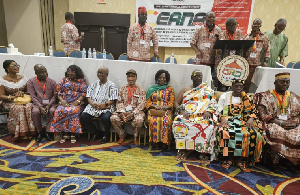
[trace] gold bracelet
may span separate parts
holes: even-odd
[[[11,101],[11,95],[8,96],[8,101]]]
[[[80,105],[81,101],[79,100],[76,100]]]

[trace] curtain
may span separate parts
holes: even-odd
[[[45,54],[48,55],[49,55],[49,48],[51,45],[54,52],[56,48],[55,43],[55,38],[54,21],[54,17],[53,0],[39,0],[40,6],[40,13],[41,23],[42,33],[43,49]]]

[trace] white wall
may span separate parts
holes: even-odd
[[[39,5],[39,0],[3,0],[7,33],[7,37],[8,43],[13,43],[15,47],[19,48],[19,51],[24,54],[33,54],[37,52],[43,52],[42,42],[42,38]]]

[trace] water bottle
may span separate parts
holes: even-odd
[[[85,48],[83,48],[82,53],[82,58],[86,58],[86,52]]]
[[[93,48],[93,58],[96,59],[97,58],[96,55],[96,50],[97,49]]]
[[[88,53],[88,58],[92,58],[92,53],[91,48],[89,48]]]
[[[107,50],[103,49],[103,59],[106,59],[106,51]]]
[[[53,56],[53,50],[51,45],[49,48],[49,56]]]
[[[174,64],[174,53],[172,53],[170,59],[170,64]]]

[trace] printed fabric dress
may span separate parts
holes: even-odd
[[[286,91],[285,97],[281,95],[276,93],[275,89],[267,91],[256,94],[256,99],[258,106],[260,116],[263,122],[263,127],[265,131],[264,137],[266,141],[271,147],[271,149],[279,153],[293,163],[296,164],[300,162],[300,125],[293,129],[286,130],[279,125],[274,123],[268,123],[272,119],[280,120],[285,121],[279,118],[282,116],[286,116],[286,120],[293,121],[299,123],[300,121],[300,97],[294,93],[289,91]],[[280,100],[277,99],[280,98]]]
[[[171,106],[172,109],[167,111],[166,112],[165,116],[161,117],[153,116],[152,117],[148,111],[149,132],[149,142],[155,142],[153,143],[162,142],[168,144],[170,143],[172,127],[173,117],[173,107],[175,99],[174,89],[169,86],[164,89],[155,91],[154,91],[152,95],[147,100],[146,105],[146,109],[148,109],[151,105],[152,104],[159,106]]]
[[[206,84],[204,83],[199,86],[190,90],[186,91],[183,95],[183,100],[181,105],[181,109],[185,111],[189,115],[189,119],[186,119],[181,115],[176,116],[173,123],[173,132],[176,143],[176,149],[196,150],[201,153],[213,154],[214,150],[215,142],[216,142],[214,128],[214,124],[217,119],[215,115],[215,111],[217,108],[217,103],[214,96],[214,91]],[[208,120],[203,120],[203,115],[204,111],[212,113],[212,118]],[[212,160],[214,157],[212,155]]]
[[[257,112],[253,103],[253,97],[245,95],[245,94],[240,97],[233,97],[231,92],[227,92],[222,94],[219,101],[218,106],[219,117],[221,118],[223,116],[227,119],[230,127],[229,128],[223,127],[219,127],[218,134],[219,145],[219,149],[223,156],[233,156],[248,157],[249,162],[257,162],[259,161],[263,145],[264,145],[265,141],[262,136],[262,125],[257,117]],[[255,128],[249,130],[246,126],[247,121],[250,117],[254,118],[254,124]]]
[[[51,124],[50,131],[56,133],[61,132],[82,133],[82,130],[81,125],[79,119],[79,115],[84,107],[81,105],[73,106],[69,106],[65,107],[61,105],[59,105],[56,110]],[[59,95],[63,97],[63,98],[68,104],[73,102],[77,100],[80,96],[86,96],[87,88],[86,82],[85,79],[78,79],[74,82],[69,82],[71,81],[67,78],[63,78],[57,86],[57,95]]]
[[[16,104],[12,102],[3,102],[3,107],[8,110],[9,110],[9,115],[7,120],[7,124],[8,130],[11,135],[14,135],[14,139],[16,140],[20,137],[34,136],[36,133],[35,127],[32,120],[31,112],[32,108],[32,104],[30,103],[19,105],[21,104]],[[13,95],[18,91],[26,92],[25,91],[26,87],[27,79],[28,78],[24,77],[16,83],[7,81],[2,78],[0,78],[0,85],[2,85],[5,89],[6,95]]]

